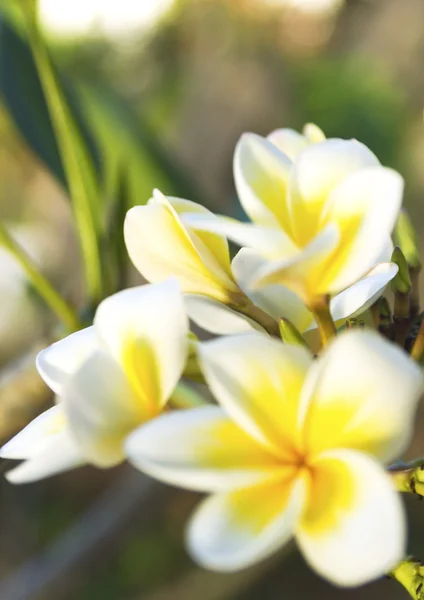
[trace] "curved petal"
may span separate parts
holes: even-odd
[[[323,284],[330,293],[337,293],[362,277],[368,271],[375,266],[383,252],[387,250],[387,239],[395,224],[402,202],[403,178],[393,170],[381,167],[374,167],[361,170],[347,178],[334,192],[329,210],[325,218],[326,222],[337,223],[341,233],[341,244],[328,266],[323,275]]]
[[[270,141],[258,135],[250,133],[244,133],[240,139],[235,149],[233,169],[236,187],[240,202],[249,218],[256,224],[269,227],[281,227],[289,236],[291,230],[289,216],[287,208],[287,192],[291,161]]]
[[[312,325],[313,319],[312,315],[298,295],[282,285],[274,284],[268,285],[256,290],[252,290],[250,286],[252,280],[254,280],[255,273],[264,268],[267,263],[257,252],[249,248],[242,248],[237,254],[232,262],[232,270],[235,278],[242,291],[260,308],[277,320],[283,317],[287,319],[301,332],[306,331]]]
[[[191,238],[193,242],[196,246],[196,242],[199,238],[204,246],[212,253],[214,258],[226,273],[230,273],[230,256],[228,244],[226,237],[221,235],[200,230],[194,230],[196,235]],[[165,197],[156,190],[153,195],[157,202],[159,197],[161,202],[165,201],[170,204],[180,219],[184,222],[184,217],[191,214],[196,214],[207,215],[211,218],[217,218],[213,213],[203,206],[191,201],[174,197]],[[191,232],[189,228],[187,232],[190,237]]]
[[[153,407],[160,407],[164,405],[178,382],[185,365],[188,348],[187,336],[189,331],[182,293],[176,280],[170,279],[162,283],[141,286],[121,291],[106,299],[99,305],[94,319],[95,328],[116,360],[120,363],[135,391],[145,403]]]
[[[185,304],[188,316],[193,321],[200,327],[206,331],[219,335],[235,334],[252,331],[259,331],[266,334],[264,329],[254,321],[244,315],[213,299],[205,296],[195,295],[185,295]]]
[[[195,512],[189,524],[187,535],[188,549],[195,560],[208,569],[219,571],[234,571],[245,568],[271,555],[286,544],[292,537],[295,525],[303,506],[304,496],[304,487],[302,479],[293,483],[293,477],[260,484],[246,489],[215,495],[205,500]]]
[[[128,437],[125,444],[126,453],[131,462],[139,469],[163,481],[186,488],[201,491],[216,491],[231,490],[256,484],[268,479],[282,476],[293,468],[284,468],[275,456],[266,451],[233,422],[219,406],[205,406],[162,415],[139,428]]]
[[[306,510],[296,531],[297,541],[308,562],[319,574],[339,586],[357,586],[382,576],[390,570],[404,557],[406,530],[404,513],[399,494],[395,491],[389,478],[380,465],[368,456],[354,451],[340,450],[327,453],[317,460],[313,468]]]
[[[304,440],[307,450],[315,454],[327,449],[340,447],[358,449],[374,455],[385,461],[393,460],[405,449],[410,439],[416,407],[423,388],[423,377],[417,364],[402,350],[374,332],[354,330],[338,335],[314,364],[305,383],[300,407],[299,418],[303,423]]]
[[[257,333],[248,333],[226,337],[200,344],[198,354],[203,372],[208,384],[218,401],[239,426],[260,443],[280,455],[283,460],[293,462],[293,453],[298,441],[298,432],[296,426],[297,407],[301,389],[308,369],[312,361],[312,355],[303,348],[285,345],[280,342]]]
[[[128,434],[145,420],[155,415],[150,406],[146,407],[134,393],[124,373],[118,364],[107,352],[99,351],[89,357],[68,381],[63,392],[63,404],[71,431],[89,461],[100,467],[110,467],[124,460],[123,443]]]
[[[4,445],[0,450],[0,457],[6,459],[14,459],[19,460],[28,458],[42,450],[50,438],[63,430],[66,425],[66,418],[63,412],[63,408],[60,404],[45,411],[28,424],[28,425]]]
[[[29,483],[82,465],[85,461],[75,441],[71,435],[67,426],[66,416],[63,411],[63,406],[59,405],[51,408],[40,415],[0,449],[0,458],[20,460],[25,459],[23,463],[6,473],[6,478],[12,483]]]
[[[283,260],[269,261],[263,268],[258,270],[250,284],[255,289],[261,288],[267,285],[276,284],[284,285],[298,295],[306,304],[310,304],[317,295],[326,295],[328,291],[323,283],[323,273],[330,257],[340,243],[340,233],[336,224],[332,223],[322,230],[303,251],[299,251],[296,256]]]
[[[270,133],[266,138],[271,142],[292,161],[294,161],[300,152],[309,145],[309,142],[305,136],[290,128],[280,128]]]
[[[333,298],[330,305],[332,315],[334,320],[345,319],[362,313],[375,303],[375,302],[383,293],[388,283],[394,278],[398,271],[397,265],[393,263],[382,263],[373,268],[366,276]]]
[[[11,483],[18,484],[29,483],[64,472],[78,467],[83,465],[87,462],[84,457],[69,430],[65,429],[50,439],[46,444],[42,451],[32,456],[16,467],[5,474],[6,479]]]
[[[129,255],[134,265],[147,280],[154,282],[160,282],[172,276],[177,277],[183,290],[192,293],[203,293],[215,297],[219,300],[226,301],[229,291],[236,291],[236,287],[229,273],[225,272],[212,254],[194,232],[189,233],[176,212],[168,202],[160,202],[155,199],[144,206],[137,206],[130,209],[126,216],[124,224],[124,236]]]
[[[241,246],[247,246],[255,249],[270,257],[289,257],[298,252],[298,249],[288,235],[280,229],[248,223],[240,222],[234,219],[227,217],[211,217],[207,215],[190,214],[184,216],[184,223],[193,229],[220,233]]]
[[[326,136],[320,127],[313,123],[307,123],[303,129],[303,134],[307,139],[311,143],[317,143],[326,140]]]
[[[86,358],[98,348],[99,344],[93,327],[91,326],[70,335],[39,352],[36,359],[36,366],[40,375],[46,383],[56,394],[60,395],[64,384],[71,374],[73,374]]]
[[[298,244],[306,245],[316,236],[321,220],[322,215],[325,211],[331,194],[335,187],[349,175],[365,167],[379,165],[379,161],[371,151],[364,145],[354,140],[329,139],[319,143],[310,145],[300,153],[293,167],[290,184],[290,212],[293,225],[294,237]]]

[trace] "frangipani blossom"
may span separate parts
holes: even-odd
[[[281,284],[272,284],[253,290],[249,287],[254,273],[265,266],[266,262],[256,251],[248,248],[242,248],[232,261],[232,272],[239,286],[255,305],[277,321],[282,318],[288,319],[302,334],[318,327],[312,313],[299,296]],[[333,320],[341,323],[348,318],[364,313],[383,293],[387,285],[399,270],[395,263],[383,262],[374,267],[360,280],[331,299],[330,310]],[[199,326],[208,331],[219,335],[239,333],[254,330],[264,331],[258,324],[244,315],[213,299],[198,295],[186,295],[186,306],[189,317]]]
[[[423,384],[420,368],[402,351],[376,334],[362,331],[352,331],[338,336],[315,361],[306,349],[286,345],[255,332],[225,337],[200,345],[200,356],[205,377],[219,404],[162,416],[131,434],[126,443],[127,455],[136,466],[161,480],[190,489],[213,493],[195,512],[188,529],[188,546],[193,557],[207,568],[228,571],[244,568],[272,554],[294,536],[307,561],[321,575],[341,586],[359,585],[382,575],[403,557],[405,549],[405,519],[402,506],[383,465],[400,454],[409,442],[414,414]]]
[[[163,283],[142,286],[125,290],[106,299],[98,306],[93,326],[65,338],[40,353],[37,360],[38,370],[46,382],[60,398],[59,404],[36,419],[0,450],[0,456],[4,458],[22,459],[27,460],[6,475],[14,483],[32,481],[87,462],[100,467],[110,467],[124,460],[123,442],[127,435],[145,421],[158,415],[164,408],[180,378],[186,362],[188,343],[188,323],[181,291],[175,279]]]
[[[235,282],[231,272],[230,258],[227,240],[224,236],[187,227],[181,222],[180,213],[206,215],[213,220],[214,214],[195,202],[178,198],[166,197],[156,189],[154,195],[145,206],[136,206],[129,210],[125,219],[124,232],[127,249],[132,262],[138,270],[148,281],[159,282],[172,276],[177,278],[184,292],[189,293],[202,294],[222,302],[235,302],[243,295]]]
[[[290,128],[280,128],[270,133],[266,138],[269,140],[281,150],[290,160],[294,161],[299,153],[305,148],[311,144],[320,142],[325,140],[326,137],[322,130],[316,125],[311,123],[309,123],[304,126],[302,134]]]
[[[253,223],[243,223],[224,217],[211,219],[208,215],[190,214],[181,219],[187,226],[224,235],[241,245],[256,249],[267,261],[264,267],[257,270],[249,285],[257,288],[270,284],[282,284],[297,294],[312,308],[319,298],[341,292],[364,276],[379,263],[389,260],[390,238],[402,201],[403,180],[395,171],[381,166],[374,154],[362,144],[353,140],[330,139],[310,145],[300,152],[293,162],[269,140],[254,134],[244,134],[237,145],[234,161],[234,175],[240,202]]]

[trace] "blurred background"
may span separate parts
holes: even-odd
[[[244,130],[265,134],[278,127],[301,128],[305,122],[316,122],[328,136],[355,137],[369,146],[384,164],[398,169],[407,180],[405,202],[424,241],[424,4],[423,0],[138,0],[40,0],[41,20],[52,58],[91,147],[108,211],[110,195],[123,194],[127,206],[146,202],[153,188],[195,200],[220,213],[237,214],[232,172],[232,155],[237,139]],[[86,468],[29,486],[13,487],[0,477],[0,600],[253,600],[406,598],[406,592],[395,582],[384,580],[358,590],[340,591],[319,580],[309,571],[295,549],[286,550],[268,562],[236,575],[206,573],[191,562],[183,548],[184,523],[199,497],[154,483],[125,466],[104,472]],[[81,265],[62,168],[28,49],[19,35],[18,0],[1,0],[0,55],[0,217],[37,265],[68,299],[77,304],[81,295]],[[59,325],[28,282],[17,262],[0,246],[0,443],[5,441],[53,401],[33,367],[34,352],[55,337]],[[424,507],[415,496],[406,498],[411,525],[410,552],[424,559]],[[421,409],[410,457],[424,454],[424,413]],[[122,217],[112,215],[111,235],[119,235]]]

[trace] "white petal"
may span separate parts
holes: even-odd
[[[163,415],[142,426],[129,436],[125,444],[125,451],[131,462],[139,469],[163,481],[186,488],[201,491],[216,491],[237,489],[279,476],[287,471],[274,456],[262,448],[234,423],[229,418],[221,408],[216,406],[205,406]]]
[[[290,160],[294,161],[300,151],[304,149],[309,143],[305,136],[292,129],[286,128],[281,128],[270,133],[266,138],[280,149]]]
[[[303,422],[305,442],[311,452],[319,452],[331,448],[345,447],[365,451],[387,461],[394,459],[407,447],[411,436],[416,407],[423,388],[423,378],[420,368],[404,351],[374,332],[354,330],[339,335],[327,348],[314,364],[308,375],[303,392],[299,417]]]
[[[235,283],[231,280],[229,254],[226,260],[226,268],[223,267],[223,242],[220,236],[209,236],[210,249],[205,243],[205,236],[200,236],[186,228],[180,217],[166,198],[160,203],[156,198],[147,205],[134,207],[128,211],[124,225],[124,236],[129,255],[134,265],[147,280],[154,282],[160,282],[172,276],[176,276],[185,293],[204,293],[224,300],[230,291],[237,291]],[[207,218],[211,218],[210,213],[203,215]]]
[[[124,460],[123,442],[129,433],[145,420],[153,415],[153,409],[145,404],[135,395],[124,373],[116,361],[106,351],[98,351],[89,357],[72,377],[68,381],[63,392],[63,404],[72,433],[78,442],[88,460],[97,466],[104,467],[112,466]]]
[[[316,463],[308,503],[308,508],[300,523],[296,536],[298,543],[308,562],[319,574],[340,586],[358,586],[380,577],[389,571],[404,557],[406,536],[405,517],[399,494],[393,489],[390,479],[379,464],[364,454],[346,450],[340,450],[324,454]]]
[[[254,330],[264,333],[266,332],[254,321],[223,304],[211,298],[205,296],[195,295],[185,295],[185,304],[188,316],[192,320],[200,327],[206,331],[219,335],[226,335],[246,332]]]
[[[81,452],[69,431],[65,415],[63,411],[63,406],[59,405],[51,408],[40,415],[0,449],[0,457],[7,459],[26,459],[23,463],[6,473],[6,478],[13,483],[26,483],[47,477],[63,471],[77,467],[85,462]]]
[[[38,371],[45,382],[56,394],[60,395],[63,386],[68,378],[99,345],[98,341],[95,334],[94,328],[91,326],[77,332],[51,345],[47,348],[38,353],[36,360],[36,364]]]
[[[190,214],[183,216],[184,222],[187,226],[200,230],[214,232],[224,235],[239,245],[254,248],[259,251],[270,257],[279,256],[291,256],[299,250],[297,248],[291,239],[283,230],[275,228],[248,223],[244,223],[228,217],[217,217],[211,218],[207,215]]]
[[[255,277],[255,273],[264,268],[267,263],[257,252],[249,248],[242,248],[237,254],[232,262],[232,270],[236,280],[243,292],[260,308],[277,320],[283,317],[287,319],[301,332],[305,331],[311,327],[313,320],[312,315],[298,295],[282,285],[274,284],[268,285],[256,290],[251,288],[251,283]]]
[[[50,439],[53,436],[64,429],[66,424],[66,418],[63,412],[63,408],[60,404],[47,410],[38,416],[8,442],[0,449],[0,457],[6,459],[24,459],[29,458],[43,449]]]
[[[308,139],[309,143],[317,143],[325,140],[326,137],[323,131],[316,124],[312,123],[308,123],[303,127],[303,132],[304,136]]]
[[[302,245],[310,242],[313,237],[317,234],[320,222],[320,218],[326,209],[331,194],[335,187],[349,175],[365,167],[379,165],[377,158],[365,145],[353,140],[330,139],[309,146],[299,154],[293,168],[290,185],[290,207],[295,238]]]
[[[256,273],[251,283],[252,288],[260,288],[272,284],[280,284],[284,285],[295,293],[307,303],[318,295],[325,294],[329,292],[322,284],[324,270],[329,258],[340,243],[340,233],[336,224],[331,223],[314,238],[310,244],[303,250],[298,252],[296,256],[283,260],[270,261]]]
[[[283,480],[257,485],[244,490],[216,495],[205,500],[195,512],[189,524],[186,543],[193,558],[206,568],[218,571],[236,571],[247,567],[273,554],[290,540],[304,500],[304,486],[301,480],[293,484]]]
[[[342,236],[342,244],[326,272],[324,278],[330,293],[337,293],[359,279],[368,271],[376,265],[383,252],[386,251],[388,238],[395,224],[402,202],[403,180],[399,174],[392,170],[381,167],[374,167],[361,170],[347,178],[335,191],[331,201],[332,205],[325,219],[329,222],[338,222]],[[356,220],[357,226],[352,230]]]
[[[123,368],[136,390],[150,402],[163,406],[175,387],[185,366],[187,351],[188,320],[185,311],[183,296],[176,279],[169,279],[162,283],[141,286],[124,290],[104,300],[98,307],[94,321],[96,329],[110,351]]]
[[[303,348],[291,346],[257,333],[247,333],[242,335],[224,337],[213,341],[199,344],[198,353],[202,369],[208,384],[218,401],[239,426],[260,443],[278,453],[286,460],[288,455],[292,458],[292,448],[297,442],[298,432],[296,428],[298,401],[306,373],[312,361],[312,355]]]
[[[253,222],[259,225],[273,227],[279,226],[290,235],[290,223],[287,208],[287,191],[291,162],[273,143],[263,137],[249,133],[242,135],[236,147],[233,166],[235,182],[240,202],[247,214]]]
[[[398,267],[393,263],[382,263],[373,268],[366,276],[333,298],[330,305],[332,315],[334,320],[344,319],[365,312],[383,293],[387,285],[395,276],[398,271]]]
[[[68,429],[64,430],[51,437],[41,450],[36,453],[17,467],[7,472],[5,476],[8,481],[15,484],[29,483],[67,471],[83,465],[86,461],[76,442]]]

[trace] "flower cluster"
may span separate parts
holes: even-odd
[[[187,543],[192,556],[206,568],[227,571],[244,568],[272,554],[294,537],[310,566],[339,586],[357,586],[390,571],[404,558],[406,534],[404,509],[386,467],[406,449],[412,432],[415,409],[423,387],[421,368],[406,352],[370,328],[345,328],[346,320],[375,307],[389,282],[399,276],[398,265],[391,261],[393,246],[391,236],[401,208],[403,183],[399,174],[382,166],[370,150],[355,140],[326,139],[320,128],[308,124],[302,134],[284,128],[264,137],[244,133],[237,145],[234,158],[234,175],[238,196],[250,222],[218,216],[193,201],[165,196],[157,190],[146,205],[133,207],[126,216],[124,231],[129,257],[149,284],[124,290],[100,302],[92,325],[50,346],[37,356],[37,370],[56,395],[56,405],[38,417],[0,450],[0,457],[23,461],[5,476],[13,483],[29,482],[87,463],[106,469],[126,459],[143,472],[167,483],[211,494],[194,513],[188,528]],[[214,396],[182,409],[177,401],[182,379],[194,375]],[[202,343],[190,332],[189,319],[216,338]],[[242,247],[231,262],[228,239]]]

